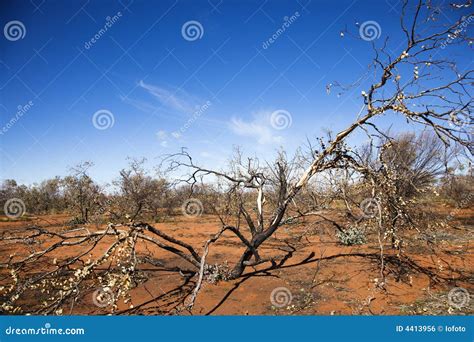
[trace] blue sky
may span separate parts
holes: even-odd
[[[22,39],[8,40],[5,32],[0,38],[0,125],[4,128],[0,137],[1,179],[12,178],[28,184],[68,172],[69,167],[86,160],[95,162],[91,175],[101,183],[110,182],[127,163],[126,157],[146,157],[151,167],[160,155],[178,151],[185,146],[200,164],[219,168],[230,155],[233,146],[239,145],[248,153],[269,158],[279,145],[292,152],[308,138],[319,136],[327,129],[338,131],[354,119],[363,104],[360,92],[370,84],[371,78],[339,96],[337,89],[327,94],[326,85],[335,81],[351,83],[364,74],[372,56],[371,43],[358,38],[358,25],[371,19],[380,25],[382,38],[389,35],[391,50],[399,52],[403,38],[399,28],[400,1],[373,1],[351,0],[329,1],[237,1],[199,0],[161,1],[54,1],[4,0],[0,6],[0,23],[3,28],[13,20],[23,23]],[[282,128],[271,125],[271,115],[276,112],[292,120]],[[380,124],[401,129],[403,120],[385,117]],[[20,107],[31,102],[31,106],[11,125]],[[283,33],[277,33],[287,20],[288,24]],[[443,13],[443,20],[450,20],[450,13]],[[191,31],[182,30],[190,20]],[[94,115],[105,120],[93,122]],[[193,24],[198,36],[192,36]],[[267,40],[276,35],[272,44]],[[340,30],[347,30],[343,38]],[[357,134],[351,140],[358,142]]]

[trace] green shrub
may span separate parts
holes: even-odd
[[[353,245],[358,245],[362,244],[366,242],[366,238],[365,233],[363,230],[358,227],[350,227],[343,232],[337,232],[335,236],[339,239],[340,243],[348,246]]]

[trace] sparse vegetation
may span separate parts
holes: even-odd
[[[342,244],[350,246],[353,245],[358,245],[362,244],[366,242],[366,238],[364,232],[358,227],[349,227],[349,228],[345,230],[342,232],[338,232],[337,231],[336,236]]]

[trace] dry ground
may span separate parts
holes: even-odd
[[[460,309],[450,306],[446,295],[452,287],[463,287],[473,294],[473,241],[474,209],[458,210],[453,227],[443,231],[406,234],[407,244],[404,251],[403,263],[399,263],[395,252],[385,245],[387,255],[385,287],[380,286],[381,279],[378,258],[379,249],[375,236],[370,236],[369,243],[358,246],[344,246],[336,242],[334,227],[325,222],[300,224],[282,227],[275,236],[262,246],[260,256],[283,255],[293,251],[282,267],[275,269],[266,269],[268,265],[248,269],[245,275],[235,281],[222,281],[215,284],[206,283],[198,297],[192,314],[235,315],[283,315],[287,314],[308,315],[340,315],[363,314],[387,315],[406,314],[470,314],[474,312],[472,298],[470,304]],[[159,266],[143,269],[145,276],[144,282],[132,291],[133,310],[123,303],[119,304],[119,313],[126,314],[142,313],[149,314],[163,314],[174,305],[174,297],[178,292],[182,280],[177,273],[159,271]],[[165,223],[156,223],[156,227],[195,246],[196,250],[200,251],[204,242],[219,229],[219,222],[215,216],[205,216],[192,219],[179,216]],[[39,225],[57,231],[64,231],[68,215],[50,215],[30,218],[26,221],[1,221],[0,228],[2,232],[21,230],[26,226]],[[233,264],[243,251],[235,237],[227,235],[212,246],[208,262]],[[81,300],[65,314],[103,314],[111,311],[107,308],[98,308],[92,304],[92,294],[85,294]],[[156,262],[168,266],[185,265],[172,254],[144,245],[140,251],[150,255]],[[270,300],[271,292],[278,287],[286,287],[292,294],[292,302],[281,308],[273,306]],[[12,243],[0,241],[0,263],[6,262],[10,255],[23,256],[31,252]],[[440,206],[438,213],[441,219],[449,214],[450,208]],[[47,257],[51,260],[65,256],[53,253]],[[1,269],[1,283],[6,281],[6,271]],[[100,229],[98,225],[85,225],[89,230]],[[31,296],[31,304],[37,304],[39,297]],[[38,269],[30,269],[32,273],[40,272],[43,266],[38,264]],[[45,246],[53,241],[42,241]],[[35,242],[31,242],[31,249],[35,248]],[[454,281],[461,276],[464,281]],[[192,287],[192,283],[183,287]]]

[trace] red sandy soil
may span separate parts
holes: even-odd
[[[387,263],[386,267],[393,272],[386,276],[384,287],[376,285],[382,281],[377,258],[358,255],[337,256],[343,254],[380,253],[375,234],[369,237],[370,243],[358,246],[344,246],[336,242],[334,227],[327,223],[310,223],[283,227],[261,247],[260,254],[262,258],[285,254],[292,245],[296,250],[281,268],[258,273],[269,266],[249,267],[241,278],[231,281],[221,281],[216,284],[205,283],[198,296],[192,313],[196,315],[210,314],[215,315],[340,315],[365,314],[386,315],[409,314],[472,314],[472,303],[461,309],[450,309],[446,295],[452,287],[462,287],[473,293],[473,243],[474,209],[465,209],[456,211],[455,227],[437,233],[438,237],[430,242],[419,238],[413,232],[407,233],[404,254],[420,267],[445,278],[437,283],[428,275],[417,270],[401,268],[394,264]],[[153,299],[178,286],[182,280],[178,274],[169,272],[150,272],[146,281],[131,291],[132,301],[135,308],[140,307],[145,314],[162,314],[171,299],[166,296],[157,300]],[[218,218],[211,216],[202,216],[197,218],[174,217],[172,222],[153,224],[168,234],[192,244],[200,252],[205,241],[220,228]],[[237,238],[228,234],[211,247],[207,263],[221,263],[227,261],[231,267],[244,251]],[[65,222],[70,218],[66,215],[49,215],[30,219],[26,221],[0,222],[0,231],[13,231],[29,226],[38,225],[55,231],[63,231]],[[170,253],[143,245],[142,252],[152,252],[153,257],[168,266],[186,266],[181,260]],[[90,294],[76,304],[73,311],[64,313],[83,314],[88,313],[99,314],[110,313],[110,309],[94,307]],[[270,299],[272,291],[278,287],[285,287],[292,293],[292,301],[282,308],[273,306]],[[0,263],[7,262],[9,255],[28,255],[28,251],[18,249],[17,245],[0,241]],[[446,217],[450,212],[449,208],[439,208],[440,218]],[[470,277],[471,281],[448,281],[460,276]],[[397,255],[387,244],[385,250],[386,255]],[[53,252],[49,259],[65,257]],[[128,305],[120,303],[119,311],[128,309]],[[95,225],[85,225],[90,230],[100,229]],[[101,252],[106,248],[105,244],[97,249]],[[310,262],[302,262],[311,256]],[[151,301],[146,305],[139,305]]]

